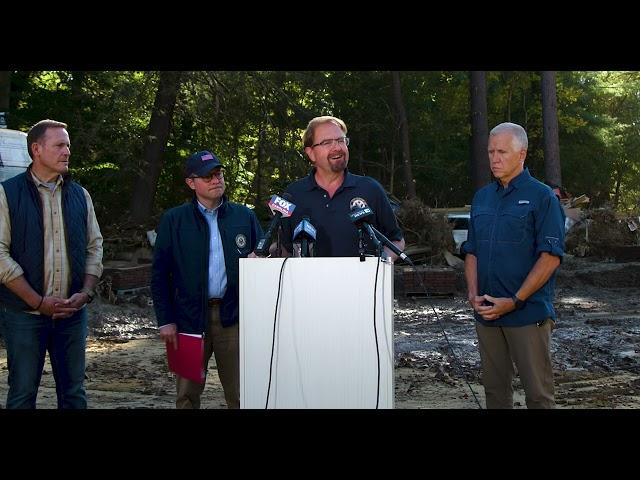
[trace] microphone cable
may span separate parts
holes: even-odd
[[[265,410],[268,409],[268,405],[272,378],[272,373],[274,352],[276,335],[277,318],[278,310],[280,299],[284,267],[287,261],[291,257],[285,257],[280,270],[276,302],[274,314],[273,329],[272,338],[271,355],[269,368],[269,372],[268,387],[266,397]]]
[[[453,364],[459,374],[465,381],[475,400],[480,410],[482,406],[476,395],[476,394],[462,369],[461,362],[456,354],[452,344],[450,342],[445,329],[444,324],[430,299],[430,295],[421,275],[418,274],[417,277],[423,290],[427,296],[427,302],[433,311],[435,315],[438,324],[441,329],[446,342],[454,360]],[[417,270],[416,266],[412,261],[408,260],[411,265]],[[426,271],[422,273],[426,277]]]
[[[269,370],[269,375],[267,392],[266,396],[265,409],[269,409],[268,408],[273,371],[273,361],[275,349],[275,344],[277,325],[277,318],[282,286],[282,282],[285,264],[290,257],[285,257],[280,270],[273,324],[271,352]],[[376,347],[377,369],[377,377],[376,404],[375,409],[379,409],[381,368],[380,365],[380,356],[376,322],[377,304],[376,300],[377,296],[377,282],[379,274],[380,263],[381,259],[378,257],[371,257],[377,259],[376,266],[376,273],[374,283],[373,321],[375,345]]]
[[[464,379],[476,402],[476,403],[481,410],[482,406],[462,369],[462,365],[446,333],[446,330],[443,322],[433,304],[430,300],[430,295],[421,275],[418,274],[417,277],[423,290],[427,296],[427,302],[433,311],[435,315],[438,324],[442,332],[447,345],[452,355],[454,367],[458,372],[459,375]],[[417,274],[417,267],[409,257],[407,257],[402,259],[404,260],[416,269]],[[426,269],[422,274],[426,279]]]
[[[380,356],[378,340],[376,321],[377,289],[377,282],[379,269],[382,259],[378,257],[372,257],[377,259],[376,266],[376,272],[374,284],[373,313],[373,318],[374,336],[376,349],[377,363],[377,381],[376,404],[375,409],[379,409],[380,389],[380,379],[381,373],[380,360]]]

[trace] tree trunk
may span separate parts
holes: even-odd
[[[559,139],[557,113],[556,78],[556,71],[543,71],[541,75],[543,120],[543,133],[544,153],[545,175],[545,181],[550,184],[561,186],[562,182],[559,148]]]
[[[510,81],[507,87],[507,111],[506,120],[507,122],[511,122],[511,110],[512,92],[513,86],[511,82]],[[476,72],[479,73],[485,73],[483,72]]]
[[[410,151],[409,129],[404,102],[403,103],[399,71],[392,72],[393,95],[397,121],[400,129],[402,144],[402,152],[403,166],[406,188],[406,198],[411,199],[416,197],[416,189],[412,171]]]
[[[490,182],[491,178],[488,154],[488,125],[487,104],[486,73],[483,71],[470,71],[470,80],[471,116],[471,151],[470,166],[474,191],[476,191]]]
[[[357,157],[356,157],[358,162],[357,167],[357,171],[360,172],[364,172],[364,141],[361,139],[359,139],[359,145]]]
[[[135,182],[131,205],[131,220],[135,223],[144,223],[152,213],[158,180],[162,169],[164,158],[163,159],[180,83],[181,72],[171,71],[161,71],[159,75],[159,82],[153,109],[146,137],[144,141],[143,158],[140,170]]]
[[[394,190],[395,170],[395,157],[394,152],[396,151],[392,149],[391,153],[390,166],[389,173],[390,171],[389,192],[390,194],[394,194]]]
[[[265,128],[262,122],[259,127],[256,161],[256,167],[254,179],[254,207],[260,211],[263,200],[263,191],[262,193],[263,185],[262,178],[263,160],[266,156],[265,147]]]
[[[8,115],[10,107],[10,97],[11,75],[12,71],[0,71],[0,128],[7,128]]]
[[[614,194],[613,202],[613,206],[614,210],[617,210],[619,206],[620,197],[621,175],[616,176]]]

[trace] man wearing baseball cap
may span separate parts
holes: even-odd
[[[168,343],[168,348],[177,348],[177,333],[204,334],[204,354],[203,361],[205,373],[213,352],[228,408],[240,408],[239,381],[239,259],[254,256],[253,251],[262,235],[262,230],[254,212],[245,206],[227,201],[225,190],[223,166],[215,155],[208,151],[199,151],[187,158],[184,171],[185,181],[194,194],[191,202],[173,208],[165,212],[160,222],[154,250],[153,269],[151,286],[155,312],[161,339]],[[200,398],[205,385],[177,375],[177,408],[200,408]]]

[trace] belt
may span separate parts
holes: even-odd
[[[221,304],[222,300],[223,299],[217,298],[209,298],[208,301],[208,306],[218,305]]]

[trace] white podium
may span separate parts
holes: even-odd
[[[284,258],[262,258],[240,259],[240,408],[270,409],[389,408],[394,407],[393,353],[393,265],[368,256],[363,263],[358,257],[339,258],[288,258],[283,268]],[[276,302],[280,283],[280,295],[276,316]]]

